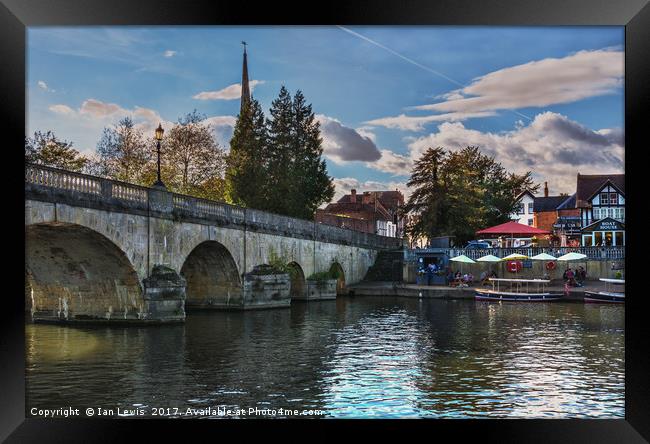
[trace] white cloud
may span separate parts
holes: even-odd
[[[623,85],[624,67],[624,53],[618,50],[608,48],[600,50],[581,51],[562,58],[548,58],[498,70],[475,79],[467,86],[436,96],[441,102],[411,107],[409,109],[432,111],[440,113],[426,116],[408,116],[404,114],[371,120],[367,124],[412,131],[421,131],[427,123],[442,121],[460,121],[472,118],[492,116],[499,110],[515,110],[528,107],[538,107],[575,102],[587,98],[613,93]]]
[[[167,58],[170,58],[176,55],[177,53],[177,51],[170,50],[166,50],[163,55]]]
[[[201,92],[193,96],[194,99],[201,100],[230,100],[239,99],[241,96],[241,84],[237,83],[228,86],[220,90],[216,91],[209,91]],[[255,86],[266,82],[262,80],[250,80],[249,85],[250,91],[253,92]]]
[[[48,108],[51,111],[58,114],[65,115],[71,115],[75,113],[73,109],[66,105],[60,104],[56,104],[58,105],[53,105]]]
[[[56,114],[66,117],[67,122],[74,122],[76,127],[83,128],[84,134],[95,133],[95,140],[99,140],[103,128],[115,124],[124,117],[131,117],[138,129],[142,130],[144,134],[153,134],[156,127],[161,124],[166,131],[176,123],[165,119],[155,110],[148,108],[137,106],[130,110],[114,103],[109,103],[91,98],[84,101],[78,109],[74,109],[64,104],[50,105],[49,110]],[[234,116],[209,116],[203,122],[212,126],[217,141],[223,147],[227,147],[232,134],[236,119]]]
[[[37,86],[41,89],[45,91],[52,92],[56,92],[56,90],[50,88],[45,81],[41,80],[40,79],[37,83]]]
[[[623,85],[624,67],[624,52],[617,50],[595,50],[591,51],[581,51],[563,58],[548,58],[498,70],[477,78],[468,86],[450,92],[443,96],[447,100],[437,103],[413,107],[415,109],[443,112],[460,112],[471,113],[530,107],[540,107],[556,104],[570,103],[587,98],[612,93]]]
[[[456,112],[425,116],[408,116],[402,113],[398,116],[381,118],[372,120],[365,122],[366,124],[411,131],[419,131],[424,129],[425,124],[438,121],[455,121],[464,120],[469,118],[486,117],[496,114],[493,112],[479,112],[471,113]]]
[[[501,133],[483,132],[467,128],[460,122],[453,123],[445,122],[438,126],[438,132],[414,139],[409,145],[411,159],[418,159],[427,148],[439,146],[447,149],[458,150],[470,145],[479,147],[483,153],[494,156],[507,170],[518,173],[532,170],[534,179],[539,182],[548,181],[553,195],[562,192],[575,193],[576,173],[590,174],[620,173],[624,171],[624,151],[622,129],[606,129],[594,131],[560,114],[549,112],[544,112],[535,116],[534,120],[526,126],[518,125],[511,131]]]
[[[367,162],[365,166],[381,171],[390,173],[394,175],[405,176],[410,176],[413,165],[413,161],[409,155],[402,155],[387,149],[381,149],[381,158],[373,162]]]
[[[320,114],[315,116],[320,124],[323,141],[323,151],[326,156],[337,163],[352,161],[371,161],[378,160],[381,156],[380,152],[373,141],[371,137],[360,134],[357,130],[343,125],[341,122],[334,118]]]

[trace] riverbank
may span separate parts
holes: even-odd
[[[390,296],[420,298],[443,299],[474,299],[476,288],[489,288],[477,285],[466,287],[435,286],[388,282],[363,282],[348,286],[348,296]],[[598,281],[587,281],[584,287],[571,288],[569,294],[563,296],[562,301],[575,302],[583,302],[585,291],[605,291],[606,287],[605,283]],[[561,281],[547,286],[546,289],[552,293],[559,293],[564,294],[564,285]]]

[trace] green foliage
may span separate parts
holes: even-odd
[[[621,271],[617,271],[615,274],[615,278],[618,279],[622,279],[622,273]]]
[[[270,118],[265,119],[258,102],[252,100],[249,106],[245,106],[238,117],[231,145],[226,176],[226,186],[229,200],[237,204],[298,218],[312,219],[316,209],[323,203],[331,200],[334,194],[332,179],[327,174],[326,165],[322,157],[322,140],[320,136],[320,128],[310,105],[306,104],[303,94],[299,90],[293,99],[284,85],[278,96],[271,104]]]
[[[83,156],[76,150],[72,148],[73,144],[70,142],[59,140],[51,130],[44,133],[40,131],[36,131],[32,138],[25,138],[25,158],[26,162],[75,171],[82,171],[89,164],[89,159]]]
[[[474,238],[477,230],[508,221],[516,205],[516,196],[523,188],[535,192],[540,185],[533,186],[530,172],[520,175],[510,173],[491,157],[481,153],[478,147],[468,147],[458,151],[446,151],[442,148],[428,148],[416,162],[407,186],[415,189],[402,211],[414,215],[407,227],[407,232],[411,238],[454,235],[456,242],[461,244]]]
[[[338,279],[338,273],[334,272],[334,274],[331,270],[329,271],[324,271],[316,273],[311,274],[307,279],[307,280],[314,281],[324,281],[334,279]]]
[[[201,198],[223,201],[225,193],[225,153],[214,138],[212,126],[206,122],[206,117],[195,110],[182,117],[169,129],[165,132],[161,145],[161,177],[169,191]],[[89,173],[97,175],[150,187],[157,179],[157,168],[156,143],[152,135],[146,135],[129,117],[125,117],[114,126],[105,128],[97,147],[98,160],[89,165]]]
[[[297,278],[299,272],[293,264],[289,263],[285,256],[276,254],[272,247],[269,251],[268,270],[268,274],[283,274],[285,273],[290,275],[291,279]]]
[[[171,129],[167,131],[163,140],[162,155],[165,168],[163,176],[163,181],[170,190],[175,192],[213,200],[224,200],[224,191],[225,152],[217,143],[214,137],[213,126],[205,121],[207,116],[200,114],[195,110],[178,119],[178,121]]]
[[[265,120],[261,107],[257,101],[253,99],[243,107],[235,125],[233,136],[230,142],[230,152],[227,159],[226,180],[226,199],[233,204],[261,209],[267,204],[266,194],[268,186],[266,176],[268,157],[268,138]]]

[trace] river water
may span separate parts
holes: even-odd
[[[302,411],[317,410],[326,417],[377,418],[410,417],[457,418],[479,417],[574,418],[620,418],[624,416],[624,306],[569,303],[493,303],[468,300],[423,300],[387,297],[355,297],[322,302],[294,303],[291,308],[243,312],[190,312],[184,325],[137,327],[71,327],[26,323],[26,361],[27,407],[55,409],[70,406],[84,411],[87,407],[112,409],[112,413],[164,414],[177,417],[190,415],[221,417],[227,409],[244,417],[265,414],[286,417]]]

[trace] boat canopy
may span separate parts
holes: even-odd
[[[602,278],[601,278],[600,277],[600,281],[617,284],[625,284],[625,280],[623,279]]]
[[[548,279],[524,279],[502,278],[489,278],[490,281],[508,282],[512,282],[533,283],[549,283],[552,282]]]

